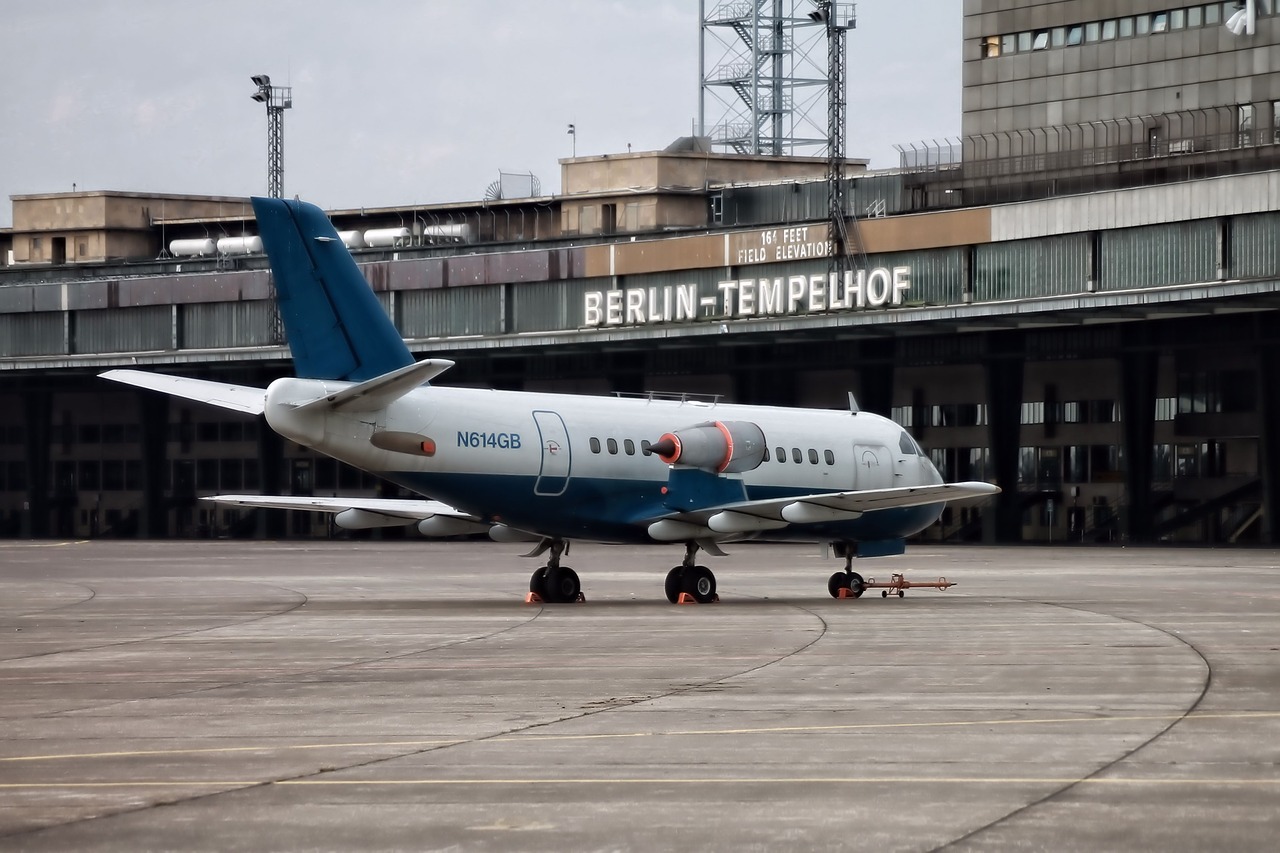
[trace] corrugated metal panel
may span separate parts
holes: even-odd
[[[582,323],[584,312],[584,294],[589,291],[607,290],[611,287],[610,279],[591,279],[587,280],[526,284],[510,287],[510,310],[512,321],[512,330],[517,333],[571,329],[578,328]]]
[[[398,294],[400,331],[407,338],[484,335],[495,335],[501,333],[502,323],[501,285],[408,291]]]
[[[77,353],[129,352],[172,349],[172,310],[168,305],[142,308],[127,308],[72,312],[73,341],[72,350]]]
[[[1216,256],[1217,226],[1214,220],[1194,221],[1117,231],[1104,231],[1101,235],[1100,289],[1110,290],[1159,286],[1213,280],[1216,276]]]
[[[981,245],[974,247],[974,300],[986,301],[1054,295],[1084,291],[1088,272],[1088,234],[1074,234],[1064,236]]]
[[[1232,268],[1231,275],[1237,278],[1270,277],[1280,275],[1280,212],[1236,217],[1233,221],[1231,247]]]
[[[0,356],[12,357],[65,354],[63,314],[59,311],[21,314],[0,314]]]
[[[268,346],[276,343],[274,329],[274,303],[263,300],[223,303],[202,303],[183,306],[179,315],[180,329],[184,348],[209,348],[255,346]]]
[[[828,190],[825,180],[800,182],[749,187],[736,187],[724,189],[722,225],[729,226],[775,225],[789,223],[824,220],[828,211]],[[883,201],[885,213],[892,214],[899,212],[903,206],[903,175],[873,175],[849,179],[846,192],[846,211],[861,217],[866,216],[869,209]]]

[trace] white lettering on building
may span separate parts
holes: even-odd
[[[629,326],[710,319],[723,320],[822,313],[903,305],[911,288],[911,267],[901,266],[844,272],[842,279],[834,273],[765,278],[728,279],[716,283],[716,294],[701,295],[697,284],[686,284],[587,292],[584,296],[583,326],[588,327],[611,326]],[[803,232],[806,228],[779,229],[780,232]]]

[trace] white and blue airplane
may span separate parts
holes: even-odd
[[[550,602],[574,602],[581,592],[578,574],[560,561],[572,540],[618,543],[682,543],[686,558],[666,575],[665,593],[673,603],[686,593],[701,603],[716,600],[716,577],[695,559],[699,550],[721,557],[723,542],[762,538],[831,543],[846,565],[828,579],[832,596],[863,593],[865,580],[851,568],[853,558],[904,553],[905,539],[935,523],[948,501],[993,495],[1000,489],[984,482],[947,483],[902,426],[850,404],[850,411],[772,407],[653,397],[608,397],[454,388],[429,383],[454,364],[442,359],[415,360],[323,211],[299,200],[252,199],[297,377],[277,379],[265,389],[131,370],[107,370],[104,378],[264,418],[277,434],[425,496],[421,499],[222,495],[206,498],[220,503],[334,513],[337,526],[352,529],[414,524],[426,537],[486,532],[495,540],[537,542],[529,556],[549,555],[530,580],[530,591]]]

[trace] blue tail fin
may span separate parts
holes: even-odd
[[[298,377],[365,381],[413,363],[414,359],[325,214],[316,206],[299,201],[254,197],[252,201],[261,237],[271,264],[279,308]]]

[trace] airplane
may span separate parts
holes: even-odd
[[[548,556],[530,578],[530,592],[550,604],[582,600],[580,576],[560,561],[572,541],[684,544],[685,558],[667,574],[663,592],[673,604],[688,595],[701,604],[718,600],[715,575],[696,560],[698,551],[724,557],[723,543],[760,538],[830,543],[846,565],[827,580],[832,597],[861,596],[866,582],[852,567],[853,558],[902,554],[907,538],[936,522],[947,502],[996,494],[999,488],[984,482],[947,483],[910,434],[890,419],[859,410],[851,394],[849,411],[745,405],[655,395],[610,397],[460,388],[431,383],[455,362],[414,358],[322,209],[299,200],[251,199],[271,270],[296,376],[276,379],[266,389],[134,370],[109,370],[103,378],[251,415],[261,415],[283,437],[397,484],[425,499],[218,495],[205,500],[234,505],[328,512],[344,530],[415,524],[425,537],[487,532],[494,541],[537,543],[527,556]]]

